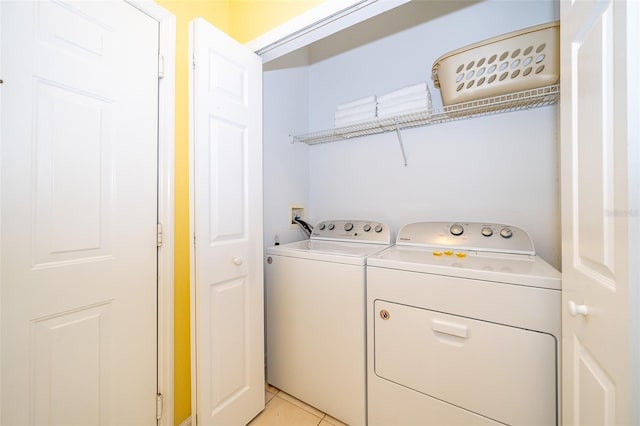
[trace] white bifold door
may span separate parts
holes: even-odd
[[[157,303],[157,194],[158,22],[123,1],[55,1],[3,1],[1,5],[2,79],[1,190],[1,425],[156,425]]]
[[[638,286],[640,282],[640,227],[638,209],[640,205],[640,135],[638,121],[640,117],[640,88],[639,50],[640,4],[635,1],[601,0],[561,2],[562,90],[561,115],[562,143],[563,325],[563,425],[595,425],[608,426],[638,424],[638,341]]]
[[[191,22],[191,51],[193,60],[190,80],[191,114],[191,168],[193,249],[192,256],[192,307],[193,329],[192,354],[194,360],[192,369],[193,403],[192,416],[199,425],[240,425],[248,423],[264,406],[263,252],[262,235],[262,65],[259,57],[202,19]]]

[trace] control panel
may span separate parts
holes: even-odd
[[[310,238],[313,240],[321,240],[344,241],[385,244],[392,244],[392,239],[389,226],[380,222],[361,220],[326,220],[317,224],[314,228]]]
[[[528,233],[519,227],[511,225],[479,222],[416,222],[404,226],[398,234],[396,245],[419,246],[433,248],[439,253],[448,253],[452,249],[504,253],[525,254],[536,255],[532,239]]]

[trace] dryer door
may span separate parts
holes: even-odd
[[[376,300],[374,304],[374,325],[375,375],[438,399],[498,421],[513,425],[557,425],[556,400],[556,339],[549,334],[462,317],[414,307]],[[434,419],[443,424],[447,424],[447,419]]]

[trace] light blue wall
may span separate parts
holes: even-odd
[[[308,128],[308,67],[296,67],[283,70],[264,73],[264,105],[263,110],[264,158],[264,241],[266,246],[273,245],[276,235],[282,244],[306,238],[299,229],[290,229],[287,224],[290,204],[309,206],[309,164],[308,147],[303,144],[290,144],[289,134],[306,133]]]
[[[279,159],[286,163],[307,149],[308,173],[307,206],[310,221],[315,222],[330,218],[364,218],[388,222],[396,231],[405,223],[423,220],[447,220],[501,222],[522,226],[533,236],[538,254],[558,268],[560,263],[559,165],[557,107],[497,115],[402,131],[409,167],[404,166],[395,133],[390,133],[316,146],[279,146]],[[309,110],[305,119],[310,131],[332,128],[335,105],[364,96],[383,93],[420,81],[428,81],[436,107],[442,104],[430,78],[432,64],[439,56],[462,46],[514,30],[558,19],[558,3],[538,1],[492,1],[479,3],[313,64],[307,67],[308,81],[297,89],[308,91],[308,104],[296,108]],[[293,164],[291,170],[280,177],[265,176],[265,198],[276,188],[286,188],[299,170]],[[265,211],[265,242],[270,245],[272,228],[280,219],[274,219]],[[284,108],[285,98],[281,96],[275,105],[265,96],[265,110],[270,107]],[[265,154],[273,144],[265,131]],[[278,159],[265,157],[265,170],[269,162]],[[268,77],[265,81],[265,88],[275,79]],[[289,120],[289,127],[300,125]],[[302,190],[302,181],[294,190]],[[280,193],[283,201],[288,196]]]

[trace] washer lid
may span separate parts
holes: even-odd
[[[266,253],[270,255],[278,255],[315,260],[364,265],[367,257],[376,253],[390,246],[388,245],[346,242],[341,242],[318,240],[304,240],[300,241],[266,248]]]
[[[378,267],[398,270],[433,274],[512,284],[560,290],[560,273],[541,258],[534,255],[507,254],[455,249],[457,248],[432,248],[396,245],[368,258],[366,263],[370,267]]]

